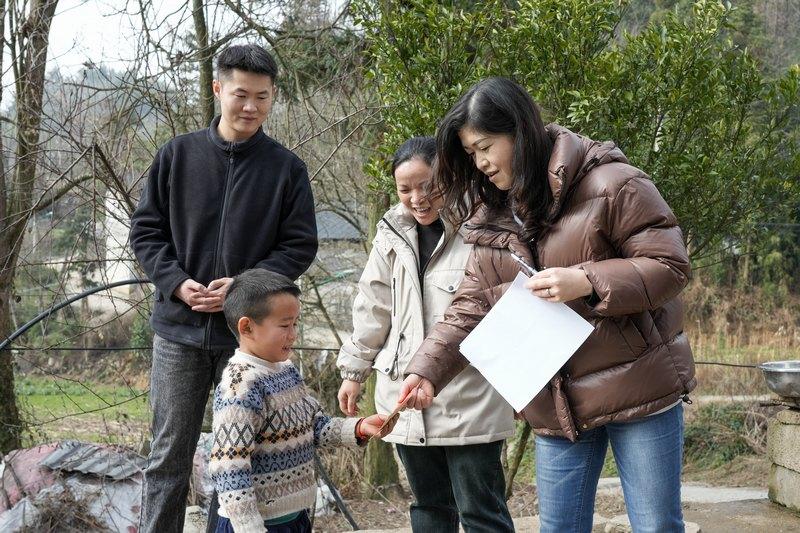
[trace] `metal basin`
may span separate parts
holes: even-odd
[[[757,365],[763,372],[768,388],[780,396],[788,398],[800,398],[800,361],[786,361],[768,362]]]

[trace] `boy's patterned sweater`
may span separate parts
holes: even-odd
[[[346,445],[356,446],[355,428],[358,418],[332,418],[325,415],[317,401],[310,396],[298,371],[291,362],[271,363],[237,350],[227,365],[215,393],[213,424],[214,440],[209,467],[219,498],[221,516],[229,517],[236,533],[265,532],[264,521],[310,508],[315,502],[316,490],[313,455],[315,447]]]

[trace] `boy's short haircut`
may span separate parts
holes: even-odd
[[[274,84],[278,73],[278,67],[276,62],[270,53],[262,47],[254,44],[248,44],[244,45],[233,45],[226,48],[217,56],[217,78],[229,77],[233,70],[239,70],[252,73],[266,75],[270,77]]]
[[[287,277],[281,274],[266,270],[257,268],[248,270],[235,277],[227,292],[223,306],[223,310],[228,326],[238,340],[239,339],[238,322],[243,317],[247,317],[258,323],[271,313],[271,299],[280,294],[290,294],[298,298],[302,295],[300,289]]]

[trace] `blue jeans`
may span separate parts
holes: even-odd
[[[597,486],[609,441],[620,476],[628,515],[634,532],[639,533],[655,532],[663,533],[684,531],[680,495],[680,480],[683,446],[683,408],[680,404],[666,412],[624,423],[612,423],[581,433],[577,442],[573,443],[562,438],[536,436],[535,443],[536,474],[541,526],[540,532],[567,532],[582,533],[591,531]]]
[[[146,533],[179,533],[183,531],[185,508],[194,455],[201,429],[205,407],[211,387],[218,383],[222,372],[233,350],[203,350],[167,340],[155,335],[153,342],[149,400],[153,414],[151,450],[144,474],[142,500],[139,531]]]
[[[466,533],[481,532],[491,533],[514,532],[514,527],[504,497],[505,484],[503,470],[500,457],[503,440],[489,443],[455,446],[432,446],[426,447],[397,445],[397,450],[406,471],[415,500],[411,507],[410,513],[412,530],[416,533],[457,533],[460,521]]]

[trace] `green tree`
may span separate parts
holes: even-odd
[[[12,63],[16,94],[15,119],[16,148],[14,152],[13,163],[8,170],[4,166],[4,149],[0,142],[0,265],[0,339],[11,333],[10,304],[22,236],[28,221],[41,207],[46,200],[34,198],[34,186],[37,173],[40,144],[39,140],[48,38],[58,0],[34,0],[29,3],[8,2],[0,0],[0,27],[11,38],[7,41],[3,39],[0,57],[5,55],[6,45],[12,52]],[[16,402],[14,386],[13,359],[9,350],[0,351],[0,453],[6,453],[20,446],[21,422]],[[52,201],[68,190],[62,188],[47,200]]]
[[[614,139],[632,162],[650,174],[678,216],[695,263],[707,262],[719,254],[724,239],[748,234],[757,222],[797,196],[799,167],[797,139],[788,133],[800,101],[800,69],[796,66],[777,79],[766,79],[751,54],[734,43],[730,36],[731,10],[719,1],[699,0],[686,9],[666,11],[633,35],[619,29],[628,2],[565,0],[521,0],[513,8],[499,0],[484,3],[480,10],[469,11],[453,3],[432,4],[421,0],[398,2],[360,0],[353,5],[366,36],[369,76],[386,107],[384,145],[391,148],[410,135],[433,132],[437,121],[467,87],[489,74],[511,77],[526,87],[551,119],[595,139]],[[378,184],[389,187],[381,156],[369,166]]]

